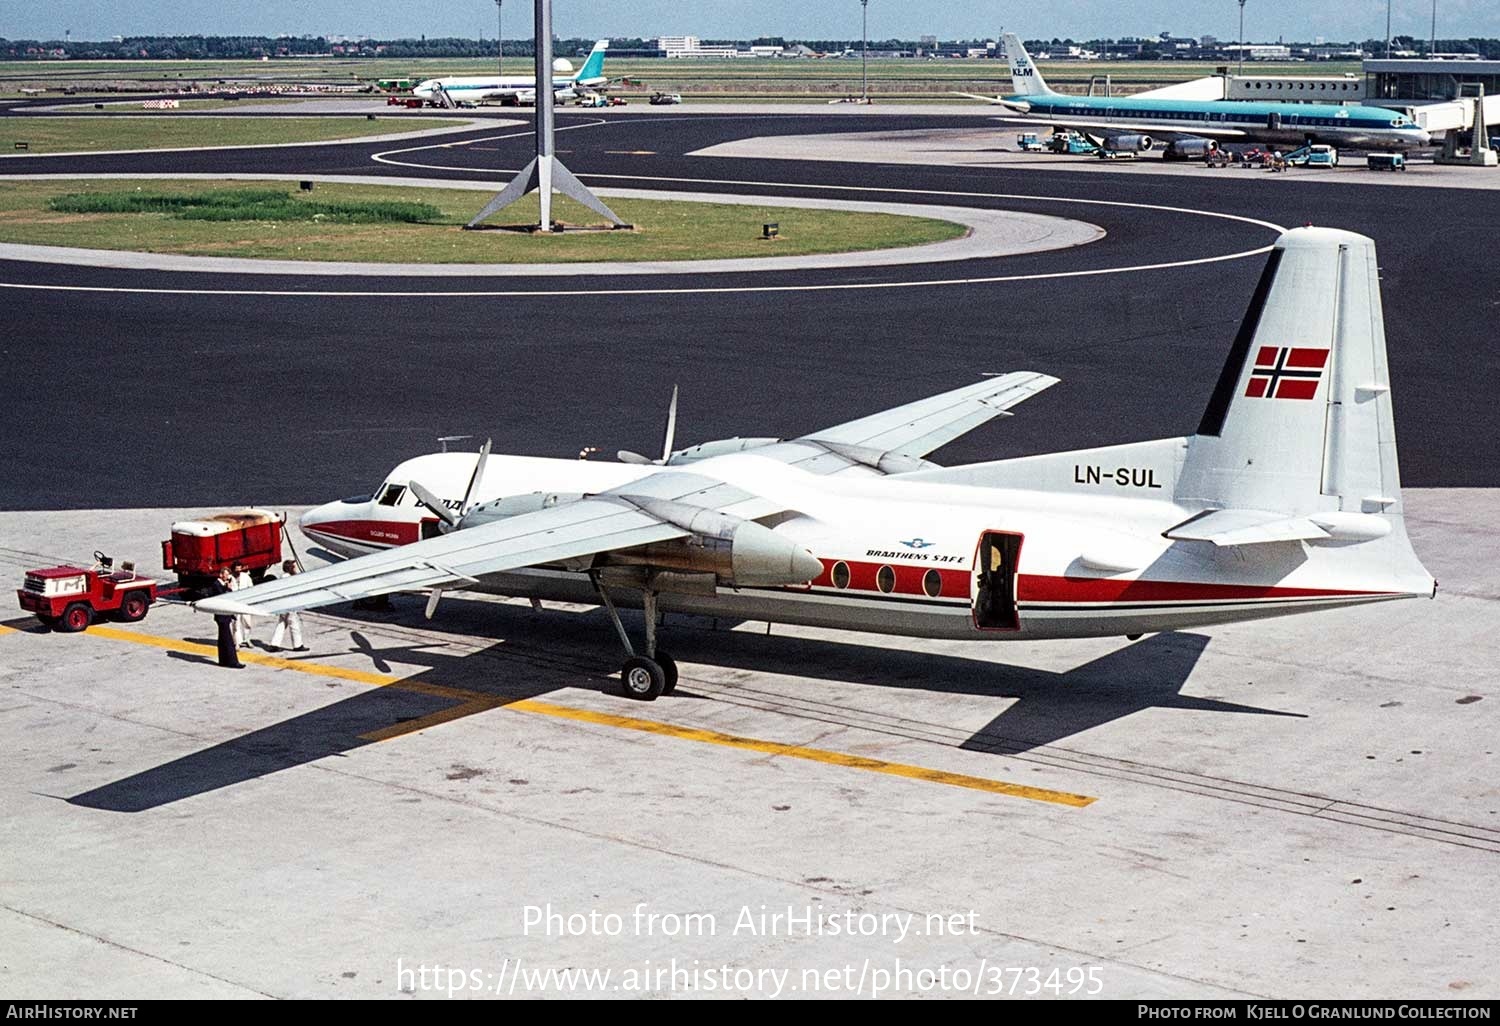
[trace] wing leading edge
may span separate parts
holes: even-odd
[[[689,532],[661,520],[634,505],[610,498],[592,497],[551,508],[494,521],[255,586],[246,591],[198,601],[196,610],[218,614],[271,615],[401,591],[462,586],[487,574],[562,561],[685,536]]]

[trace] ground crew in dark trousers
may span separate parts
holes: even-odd
[[[229,668],[244,668],[238,656],[234,632],[235,615],[230,614],[216,614],[214,618],[217,626],[217,645],[218,665]],[[232,591],[230,570],[226,567],[220,570],[217,578],[209,587],[210,594],[214,596],[226,594]]]

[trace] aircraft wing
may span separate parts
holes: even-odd
[[[255,586],[249,589],[198,601],[196,610],[218,614],[267,615],[328,605],[393,592],[442,587],[461,587],[485,575],[682,537],[690,533],[621,500],[596,496],[543,510],[486,523]]]
[[[1058,383],[1058,378],[1035,372],[1012,372],[815,432],[796,441],[827,442],[916,457],[924,456],[998,416],[1019,403]]]
[[[954,95],[991,105],[1004,106],[1013,109],[1025,109],[1024,106],[1019,106],[1009,102],[998,96],[988,96],[959,91],[953,94]]]
[[[711,514],[723,512],[748,521],[783,511],[783,504],[708,477],[677,471],[654,474],[617,489],[538,511],[485,522],[448,533],[255,586],[249,589],[198,601],[196,610],[216,614],[271,615],[395,592],[439,588],[461,588],[489,574],[589,557],[603,553],[715,530]]]
[[[1040,124],[1069,128],[1106,136],[1146,132],[1167,136],[1228,138],[1244,138],[1248,134],[1242,129],[1227,127],[1221,128],[1196,126],[1186,130],[1182,125],[1164,121],[1159,123],[1136,119],[1098,120],[1065,116],[1034,115],[1027,117],[996,117],[995,120],[1011,124],[1036,126]]]

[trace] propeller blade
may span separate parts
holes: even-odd
[[[653,462],[650,458],[635,452],[626,450],[617,451],[617,459],[623,463],[639,465],[649,465]]]
[[[675,436],[678,401],[678,386],[674,384],[672,396],[669,406],[665,435],[663,454],[660,462],[665,465],[671,457]]]
[[[425,618],[429,620],[433,619],[444,591],[440,588],[433,588],[430,593],[425,609]]]
[[[437,516],[450,527],[458,526],[459,518],[436,495],[418,482],[413,480],[408,482],[408,487],[422,505]]]
[[[491,449],[492,440],[488,438],[480,448],[473,472],[467,487],[460,507],[461,515],[468,512],[472,498],[483,475]]]

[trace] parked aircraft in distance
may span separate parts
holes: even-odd
[[[1434,594],[1435,583],[1412,549],[1404,526],[1375,247],[1370,238],[1312,226],[1286,231],[1275,244],[1195,435],[943,468],[925,456],[1058,382],[1042,372],[1013,372],[796,438],[731,438],[674,450],[671,423],[660,459],[622,452],[621,463],[439,452],[398,465],[373,494],[326,504],[302,516],[302,531],[328,548],[356,558],[197,603],[201,612],[268,615],[403,591],[427,591],[429,616],[448,588],[597,604],[606,608],[629,656],[621,675],[626,696],[651,700],[676,685],[676,665],[655,639],[661,610],[932,638],[992,640],[1129,636]],[[616,609],[617,597],[645,609],[645,647],[633,645]]]
[[[1183,143],[1194,140],[1241,141],[1296,147],[1312,143],[1376,150],[1405,150],[1430,145],[1430,135],[1403,112],[1376,106],[1334,104],[1185,99],[1153,96],[1151,92],[1125,97],[1097,97],[1060,94],[1049,88],[1016,34],[1005,33],[1004,42],[1014,93],[996,98],[972,97],[1005,107],[1019,116],[1000,119],[1013,123],[1043,124],[1102,137],[1107,150],[1148,151],[1158,142]]]
[[[411,89],[413,96],[447,107],[493,100],[510,100],[520,103],[535,103],[536,84],[534,75],[501,76],[497,75],[437,78],[424,80]],[[568,76],[554,78],[554,92],[560,100],[570,99],[589,89],[597,89],[609,83],[603,72],[604,60],[609,41],[602,39],[596,42],[582,68],[572,75],[572,66],[561,57],[554,64],[555,70]]]

